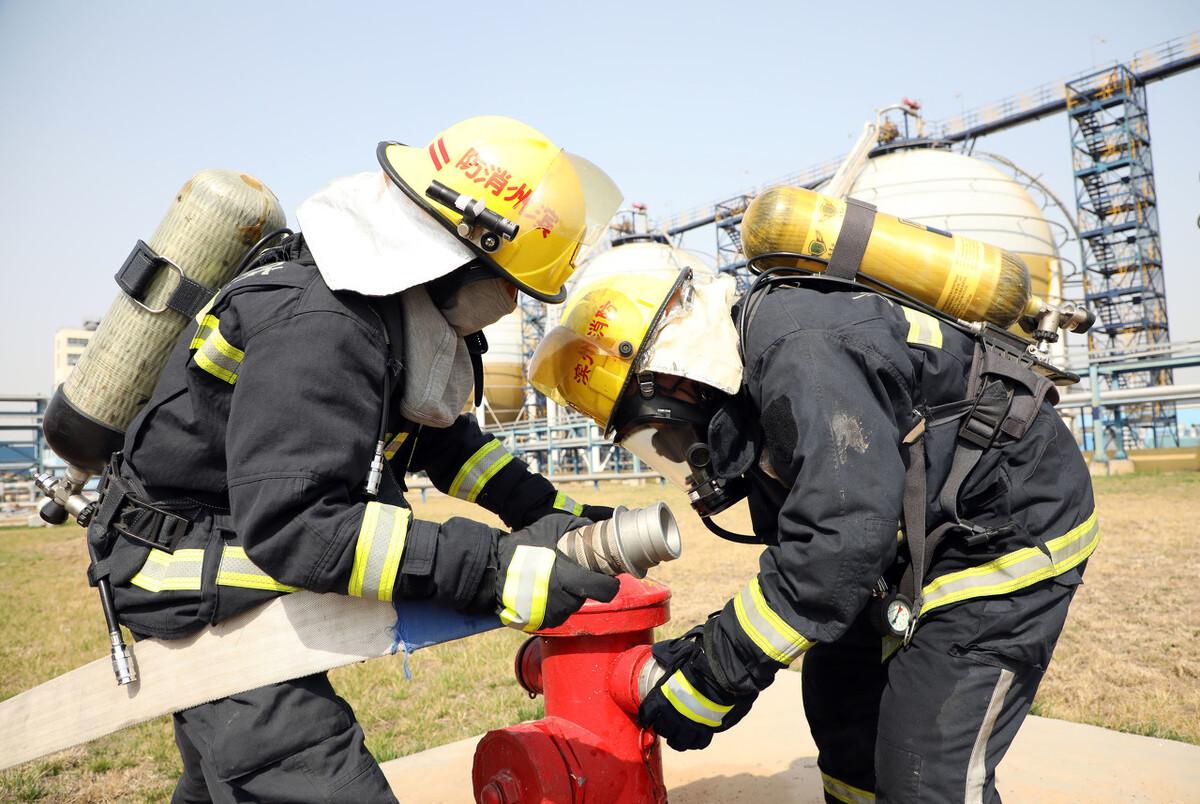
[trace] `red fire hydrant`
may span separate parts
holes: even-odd
[[[560,627],[541,631],[521,646],[516,659],[517,679],[531,695],[545,694],[545,718],[488,732],[476,747],[472,775],[475,799],[482,804],[649,804],[666,801],[658,737],[637,725],[636,712],[640,702],[639,677],[651,657],[652,629],[668,621],[670,589],[658,583],[621,574],[619,594],[609,603],[590,601]]]

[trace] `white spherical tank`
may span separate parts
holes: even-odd
[[[696,253],[673,247],[665,243],[648,240],[640,240],[618,244],[588,259],[572,276],[570,284],[572,288],[581,281],[586,282],[601,277],[627,273],[639,273],[658,270],[675,266],[679,268],[688,267],[699,273],[714,273],[716,269]]]
[[[524,405],[526,386],[523,371],[524,353],[522,331],[522,312],[519,308],[483,330],[488,342],[488,351],[483,355],[484,375],[484,394],[487,401],[487,424],[507,424],[516,419]]]
[[[1060,269],[1054,235],[1043,211],[1017,180],[989,162],[948,150],[924,148],[892,152],[870,159],[852,186],[849,196],[871,203],[884,212],[989,243],[1020,256],[1029,268],[1033,293],[1044,298],[1060,296]]]

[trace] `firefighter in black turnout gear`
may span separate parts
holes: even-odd
[[[559,624],[589,597],[607,601],[617,593],[617,580],[582,568],[554,550],[558,537],[575,526],[611,516],[611,509],[579,505],[529,469],[461,411],[480,378],[476,332],[514,309],[517,288],[553,301],[587,232],[585,187],[560,167],[564,154],[530,128],[503,118],[476,118],[442,132],[438,150],[381,146],[382,171],[338,180],[302,204],[297,213],[305,232],[262,254],[213,298],[173,351],[153,396],[132,425],[105,475],[101,511],[88,530],[99,559],[90,574],[109,577],[121,621],[138,637],[180,638],[277,596],[301,589],[388,601],[423,598],[466,613],[497,613],[507,625],[530,631]],[[245,692],[175,714],[175,732],[184,767],[173,801],[395,801],[350,707],[320,674]],[[442,149],[518,172],[559,214],[559,242],[536,231],[528,249],[495,245],[473,228],[463,235],[448,211],[418,197],[410,183]],[[484,506],[515,531],[510,534],[462,517],[439,523],[415,519],[404,497],[404,475],[423,470],[442,492]],[[481,166],[465,156],[455,177],[441,170],[443,186],[472,186],[467,172]]]
[[[641,705],[640,720],[678,750],[701,748],[741,719],[777,673],[803,657],[803,692],[827,802],[998,801],[993,773],[1031,706],[1099,532],[1089,475],[1075,440],[1053,408],[1057,391],[997,332],[990,342],[919,306],[906,306],[854,282],[817,279],[761,283],[730,312],[734,292],[731,278],[713,278],[671,265],[654,286],[644,273],[632,292],[628,275],[581,282],[568,299],[562,325],[535,356],[530,374],[542,390],[590,414],[620,443],[687,491],[698,513],[726,538],[764,543],[759,572],[717,613],[681,637],[656,644],[653,653],[666,674]],[[728,533],[706,517],[747,498],[754,537]],[[586,342],[590,342],[588,383],[571,371]],[[588,336],[599,313],[612,344]]]

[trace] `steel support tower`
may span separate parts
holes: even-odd
[[[1066,83],[1066,91],[1086,302],[1097,314],[1097,321],[1089,335],[1089,351],[1136,356],[1170,340],[1145,87],[1137,75],[1121,64]],[[1104,429],[1119,437],[1118,452],[1125,446],[1159,447],[1178,444],[1174,403],[1164,402],[1104,408]],[[1109,375],[1106,387],[1133,388],[1173,383],[1170,368],[1149,368]]]

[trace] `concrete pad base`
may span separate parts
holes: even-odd
[[[1134,461],[1130,459],[1111,459],[1103,463],[1089,462],[1089,468],[1090,474],[1094,476],[1111,476],[1129,474],[1134,472],[1136,467]]]
[[[998,788],[1006,800],[1052,804],[1084,801],[1101,803],[1194,801],[1200,798],[1200,746],[1131,735],[1063,721],[1029,717],[997,773]],[[776,804],[819,804],[823,801],[820,775],[816,765],[816,751],[803,714],[799,673],[784,672],[759,699],[748,717],[733,729],[717,736],[707,750],[679,753],[664,748],[664,772],[672,804],[748,804],[761,801]],[[469,773],[478,736],[384,763],[383,768],[400,801],[409,804],[467,804],[473,800]]]

